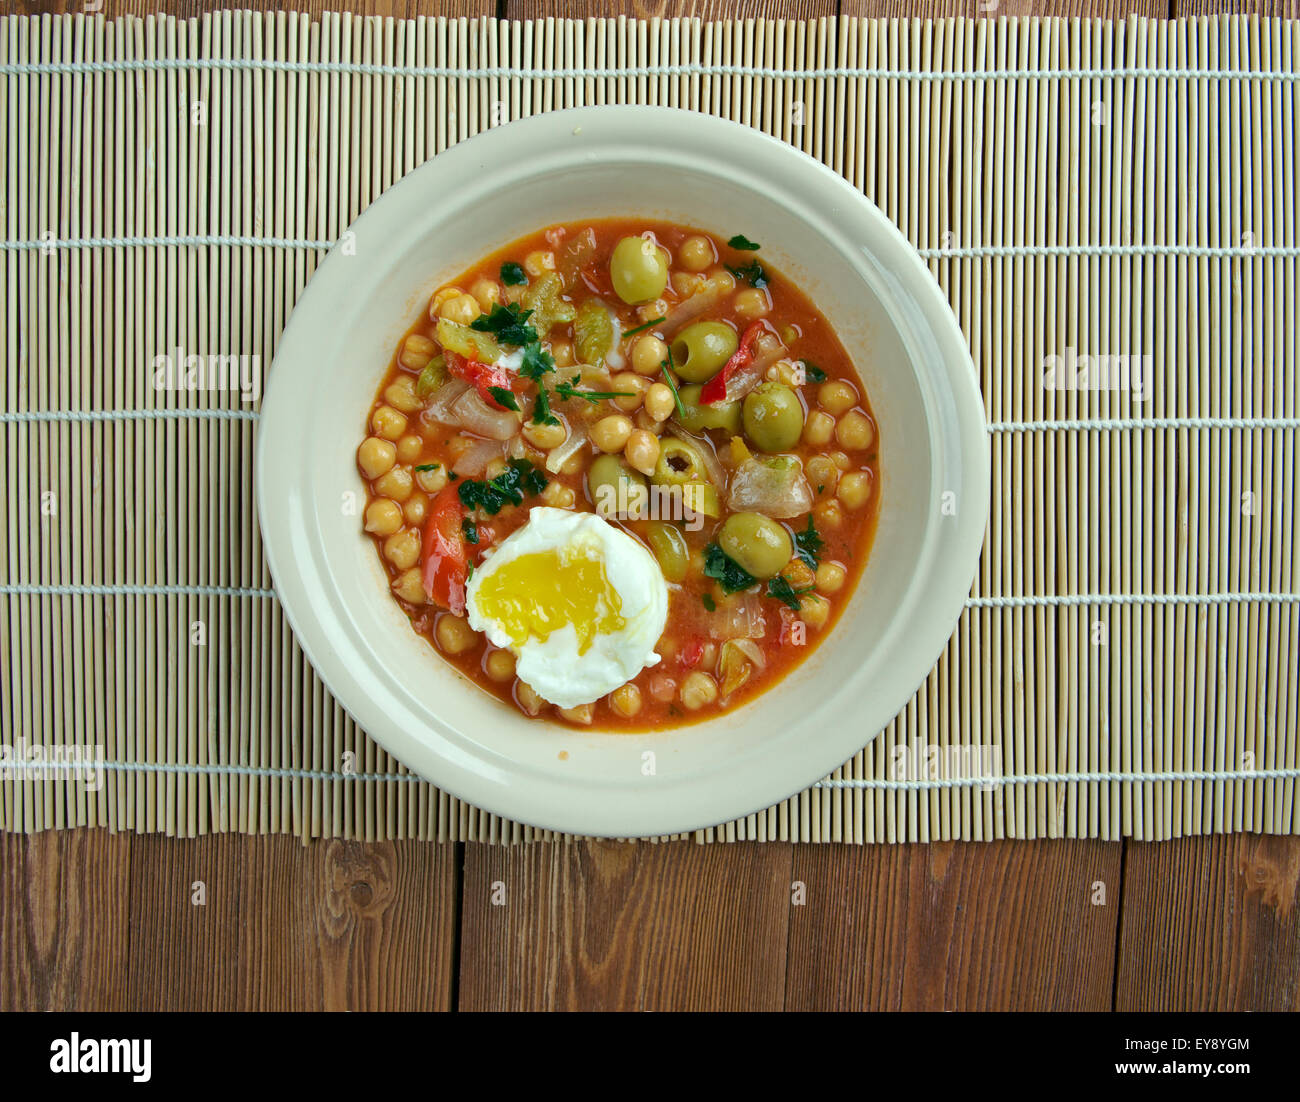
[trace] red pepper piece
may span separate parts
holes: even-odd
[[[436,604],[458,615],[463,615],[466,607],[467,554],[462,528],[466,511],[459,498],[457,485],[451,484],[443,489],[433,501],[424,531],[422,558],[422,581],[425,592]]]
[[[503,368],[466,358],[454,352],[444,350],[444,359],[451,374],[473,385],[481,397],[494,408],[507,409],[491,392],[490,388],[498,388],[509,391],[512,386],[513,376]]]
[[[763,321],[759,320],[754,322],[744,331],[736,351],[717,373],[702,387],[700,401],[705,404],[712,404],[726,400],[727,382],[739,371],[750,364],[754,357],[754,347],[757,337],[764,329]]]
[[[704,642],[702,637],[694,636],[685,646],[682,651],[680,660],[682,665],[687,668],[692,668],[698,665],[703,655]]]

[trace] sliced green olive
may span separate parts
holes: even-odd
[[[709,482],[707,468],[703,458],[695,447],[680,439],[666,437],[661,440],[660,455],[650,481],[658,485],[681,486],[691,482]]]
[[[662,521],[650,521],[646,535],[652,551],[656,557],[666,580],[672,582],[681,582],[685,578],[689,560],[689,550],[684,536],[676,526]]]
[[[671,349],[674,365],[679,375],[688,382],[703,383],[712,377],[731,357],[738,348],[738,337],[734,328],[720,321],[702,321],[691,324],[681,331],[672,342]]]
[[[744,433],[749,441],[762,451],[773,453],[791,448],[799,441],[804,425],[804,409],[797,394],[789,387],[779,383],[763,383],[744,398],[742,413]]]
[[[792,543],[788,531],[774,520],[756,512],[741,512],[730,515],[724,522],[718,534],[717,541],[723,552],[757,579],[773,578],[789,563],[792,553]]]
[[[741,404],[739,400],[718,402],[714,404],[703,404],[699,401],[703,386],[697,384],[681,388],[679,394],[684,411],[676,417],[678,421],[687,431],[700,432],[709,429],[724,429],[731,435],[738,435],[741,430]]]
[[[649,302],[663,293],[668,280],[668,263],[664,252],[651,238],[634,236],[621,239],[614,248],[610,261],[610,274],[614,290],[624,302],[633,305]]]

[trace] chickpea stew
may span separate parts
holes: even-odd
[[[879,506],[878,435],[870,404],[846,351],[805,294],[762,259],[761,243],[660,222],[614,219],[549,227],[502,249],[432,295],[427,314],[403,337],[369,414],[356,462],[369,490],[363,520],[390,578],[391,591],[417,631],[468,678],[525,715],[628,730],[674,726],[715,715],[774,685],[826,635],[853,589],[868,555]]]

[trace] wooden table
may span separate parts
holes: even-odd
[[[79,831],[0,837],[0,935],[4,956],[0,1009],[504,1009],[1295,1009],[1300,1002],[1300,838],[1218,836],[1157,844],[1048,841],[851,847],[774,844],[660,845],[593,842],[506,848],[481,845],[301,843],[289,838],[218,836],[188,840]],[[769,16],[973,14],[976,4],[957,0],[734,0],[621,0],[596,6],[580,0],[420,3],[409,0],[350,0],[352,10],[371,14],[640,15]],[[996,13],[1181,16],[1226,10],[1297,16],[1295,1],[1223,4],[1208,0],[1001,0]],[[106,15],[164,10],[184,16],[231,5],[204,0],[106,0]],[[82,10],[83,4],[18,0],[17,11]],[[269,0],[244,0],[236,6],[266,8]],[[309,0],[312,12],[341,5]]]

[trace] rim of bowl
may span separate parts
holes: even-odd
[[[933,341],[931,382],[941,382],[952,404],[957,455],[950,458],[960,472],[963,506],[954,527],[945,528],[943,553],[929,553],[910,588],[921,593],[919,615],[891,654],[892,694],[886,686],[869,707],[875,732],[864,742],[859,724],[819,726],[819,737],[778,770],[766,754],[752,754],[720,766],[730,783],[719,788],[715,774],[676,780],[672,800],[645,807],[633,801],[572,801],[576,781],[531,773],[524,783],[502,787],[456,761],[465,751],[432,706],[424,711],[429,742],[405,729],[385,707],[395,703],[372,691],[382,679],[364,676],[375,657],[367,643],[345,631],[346,617],[328,614],[336,593],[311,542],[305,539],[307,497],[290,478],[263,479],[273,449],[283,448],[295,423],[294,361],[307,369],[300,347],[318,340],[331,298],[360,294],[356,272],[331,251],[318,267],[287,322],[265,386],[255,454],[255,492],[265,554],[275,590],[300,647],[337,701],[371,737],[420,776],[472,805],[516,821],[565,833],[625,837],[676,834],[723,823],[764,809],[818,782],[869,744],[915,694],[944,650],[958,621],[977,568],[989,511],[990,461],[983,402],[966,342],[936,280],[901,231],[872,202],[832,169],[780,140],[735,122],[681,109],[619,105],[575,108],[538,115],[487,130],[431,158],[388,189],[349,226],[352,244],[381,254],[404,209],[438,186],[439,178],[480,175],[487,164],[520,165],[527,144],[553,144],[581,132],[583,141],[571,151],[575,164],[591,159],[596,144],[627,151],[629,133],[643,152],[652,136],[698,147],[701,156],[760,162],[769,187],[777,175],[794,176],[810,207],[832,210],[897,283],[897,291],[916,308],[916,317],[893,319],[911,352],[923,336]],[[360,278],[362,286],[381,277],[374,273]],[[783,753],[795,753],[788,739]]]

